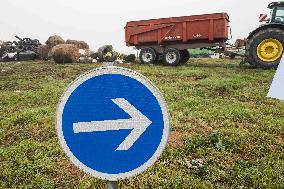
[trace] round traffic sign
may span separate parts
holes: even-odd
[[[85,172],[90,174],[95,177],[107,180],[114,181],[131,177],[141,173],[154,164],[166,146],[168,139],[170,128],[170,123],[168,111],[166,103],[162,95],[156,87],[145,77],[134,71],[122,68],[114,67],[106,67],[91,71],[75,80],[69,87],[62,97],[57,110],[56,128],[60,144],[67,155],[73,163]]]

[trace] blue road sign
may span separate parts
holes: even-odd
[[[69,87],[61,99],[57,112],[56,128],[60,143],[64,151],[73,163],[87,173],[95,177],[107,180],[114,181],[131,177],[141,173],[153,164],[161,154],[167,143],[170,127],[169,117],[166,103],[163,97],[159,91],[148,79],[136,72],[126,69],[115,67],[107,67],[94,70],[80,77],[74,82]]]

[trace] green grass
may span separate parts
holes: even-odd
[[[122,65],[126,67],[141,72],[156,84],[166,99],[170,110],[172,130],[169,144],[159,161],[144,173],[136,177],[120,182],[120,188],[186,188],[264,188],[279,189],[284,187],[284,103],[266,97],[269,87],[274,75],[275,70],[260,70],[238,65],[240,61],[200,59],[194,59],[188,64],[177,68],[158,66],[136,65]],[[94,64],[57,65],[53,63],[33,62],[21,63],[0,63],[0,188],[105,188],[105,182],[91,177],[85,174],[72,165],[59,146],[55,130],[55,112],[60,97],[70,82],[85,72],[98,67]],[[187,162],[196,159],[204,159],[208,166],[201,174],[189,168]],[[220,145],[216,145],[216,139],[212,139],[212,131],[218,131],[219,135]]]

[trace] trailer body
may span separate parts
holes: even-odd
[[[229,37],[229,17],[227,13],[217,13],[211,14],[177,17],[156,19],[148,20],[136,21],[132,21],[127,23],[125,29],[125,39],[127,46],[134,46],[137,48],[150,47],[154,48],[157,52],[161,53],[165,48],[170,47],[179,49],[198,48],[212,46],[213,44],[226,42]]]

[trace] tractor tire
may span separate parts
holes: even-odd
[[[139,56],[140,62],[143,64],[154,64],[157,60],[157,55],[156,51],[152,48],[143,48],[140,53]]]
[[[279,29],[275,28],[270,28],[268,29],[264,29],[258,32],[249,39],[248,39],[246,47],[246,58],[249,63],[254,67],[259,68],[277,68],[280,62],[283,53],[284,45],[284,30]]]
[[[180,52],[182,56],[180,63],[182,64],[186,64],[189,60],[190,59],[190,55],[188,50],[181,50]]]
[[[165,65],[172,66],[177,66],[181,63],[182,57],[182,56],[181,52],[177,49],[173,48],[170,48],[168,49],[164,52],[163,61]]]

